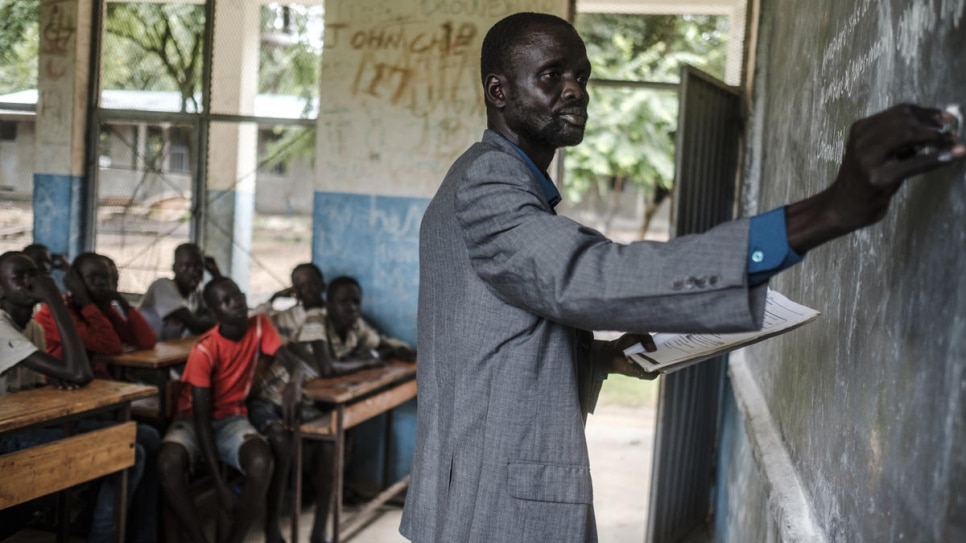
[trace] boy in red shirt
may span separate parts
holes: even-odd
[[[141,349],[151,349],[156,343],[156,335],[139,311],[131,306],[117,290],[115,276],[107,257],[88,251],[75,258],[63,280],[69,292],[65,297],[66,305],[86,350],[93,355],[114,355],[122,353],[125,344]],[[50,308],[44,305],[34,318],[44,329],[47,353],[59,358],[63,356],[61,338]],[[92,360],[92,368],[97,378],[111,378],[105,364]]]
[[[219,325],[203,334],[189,356],[182,378],[185,385],[178,402],[178,418],[166,434],[159,457],[161,480],[167,502],[177,517],[188,540],[197,543],[206,543],[199,516],[190,496],[185,475],[189,468],[200,460],[205,460],[214,481],[220,512],[234,515],[228,542],[242,542],[261,508],[274,468],[271,449],[248,420],[246,403],[259,356],[275,356],[288,363],[280,338],[268,318],[263,315],[248,317],[246,297],[229,277],[218,277],[204,287],[203,298]],[[240,497],[232,492],[216,467],[218,458],[246,475]],[[276,520],[274,533],[266,533],[266,541],[275,541],[281,537]]]

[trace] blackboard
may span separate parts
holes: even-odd
[[[899,192],[886,219],[877,225],[814,250],[802,264],[773,280],[773,287],[824,313],[818,321],[796,332],[749,349],[757,379],[808,494],[816,520],[832,541],[952,541],[963,535],[966,491],[966,289],[959,286],[966,261],[966,170],[961,164],[912,180]],[[811,195],[825,188],[835,176],[850,125],[856,119],[903,101],[939,106],[966,101],[966,3],[962,0],[901,1],[897,0],[763,1],[749,144],[748,191],[760,211]]]

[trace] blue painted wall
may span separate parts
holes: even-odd
[[[328,280],[340,275],[350,275],[359,280],[363,290],[363,310],[369,320],[385,333],[415,345],[418,284],[418,244],[419,224],[430,199],[424,198],[395,197],[326,192],[317,192],[314,197],[312,261],[319,266]]]
[[[82,251],[82,211],[84,178],[79,176],[36,173],[34,177],[33,204],[33,242],[45,244],[52,252],[68,254],[72,258]]]
[[[395,197],[329,192],[315,192],[313,207],[313,242],[312,259],[322,270],[327,280],[340,275],[351,275],[359,281],[363,290],[363,311],[370,322],[386,334],[416,345],[416,320],[418,296],[418,246],[419,224],[429,202],[428,198]],[[383,470],[383,463],[380,453],[386,417],[379,417],[360,426],[356,432],[354,452],[349,465],[350,478],[367,483],[378,482]],[[415,400],[394,410],[392,441],[393,452],[390,475],[394,481],[409,472],[415,441]]]

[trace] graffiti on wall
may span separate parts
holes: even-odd
[[[388,4],[371,1],[344,2],[328,10],[324,45],[318,155],[321,161],[319,189],[421,196],[430,196],[453,160],[479,137],[486,124],[479,70],[480,44],[487,29],[503,15],[524,9],[563,13],[567,1],[539,0],[535,2],[482,0],[449,1],[425,0],[404,0]]]

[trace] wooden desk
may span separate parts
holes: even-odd
[[[44,495],[51,494],[111,473],[115,474],[115,541],[123,541],[126,525],[127,468],[134,464],[135,423],[130,422],[130,402],[156,394],[154,387],[111,381],[95,380],[85,387],[68,391],[46,388],[24,391],[0,397],[0,435],[62,423],[71,423],[81,418],[100,413],[113,412],[120,424],[73,436],[72,424],[67,425],[64,439],[0,455],[0,510]],[[59,541],[66,541],[68,536],[64,510],[65,500],[60,498]]]
[[[156,418],[163,428],[173,415],[173,409],[177,400],[170,382],[170,369],[184,364],[199,338],[195,336],[163,341],[159,341],[153,349],[134,350],[111,356],[98,356],[98,359],[104,361],[118,370],[117,377],[123,379],[126,369],[130,368],[150,370],[155,370],[159,385],[158,404],[155,416],[147,415],[151,418]]]
[[[298,541],[298,512],[301,506],[302,438],[334,441],[336,449],[334,467],[334,499],[332,505],[332,543],[338,543],[343,532],[354,530],[380,506],[408,487],[409,475],[394,483],[365,505],[353,516],[341,521],[345,431],[382,413],[388,413],[385,435],[383,486],[387,485],[390,466],[392,409],[416,396],[416,364],[393,361],[381,367],[367,369],[347,375],[332,378],[308,380],[303,387],[303,396],[318,403],[320,407],[332,409],[327,415],[301,424],[295,433],[294,446],[292,540]]]

